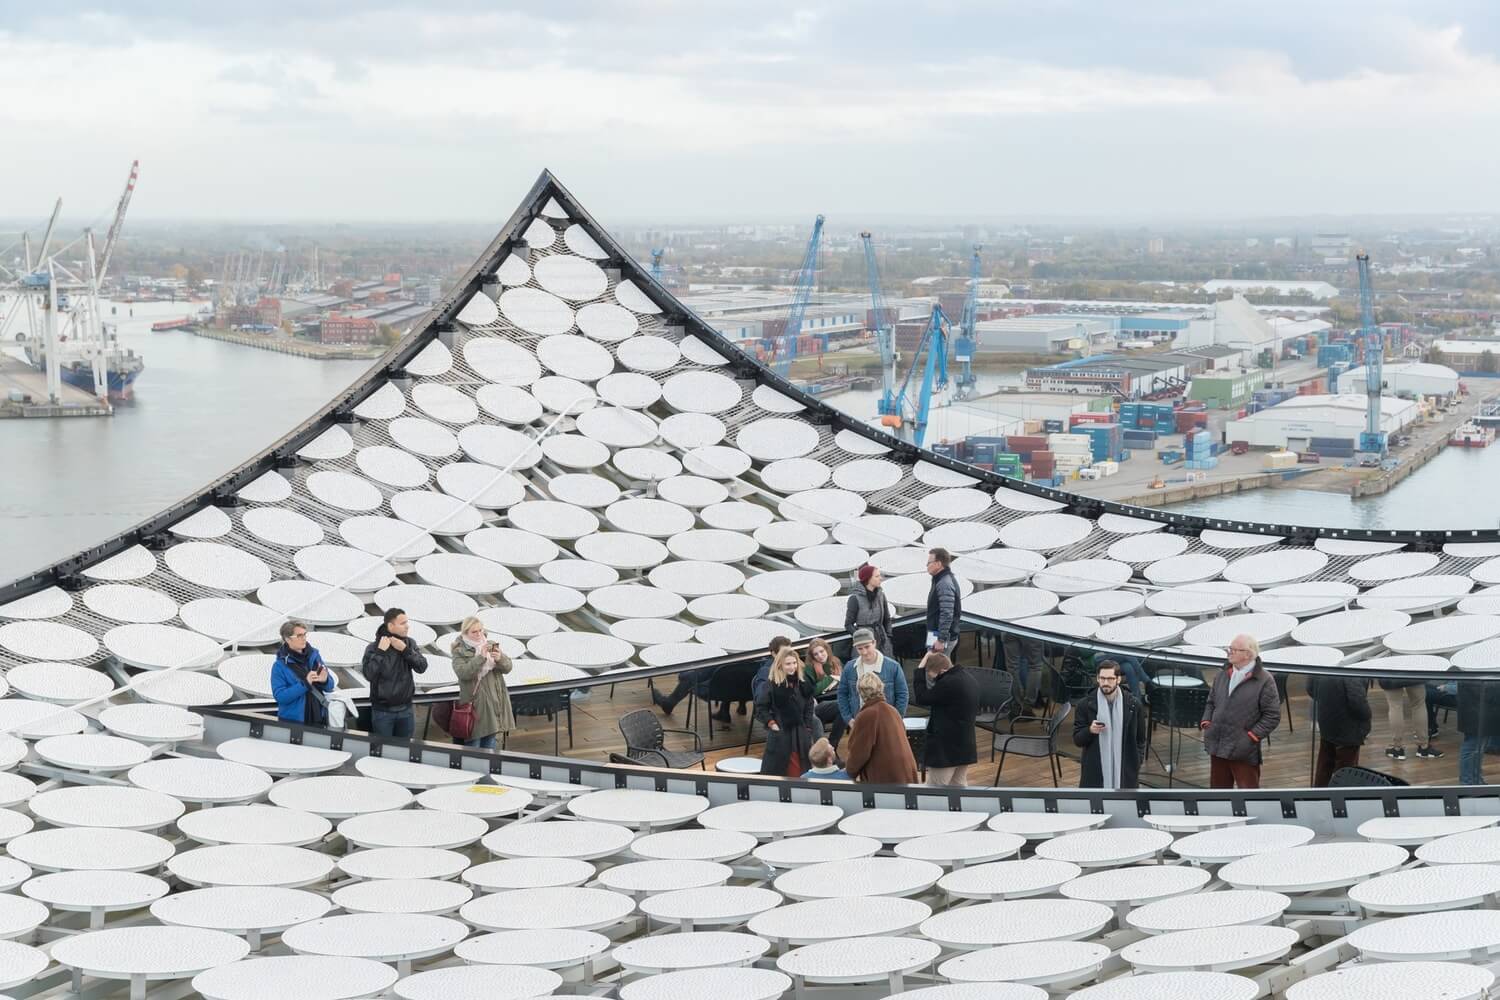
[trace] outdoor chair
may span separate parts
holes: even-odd
[[[1044,734],[995,733],[991,751],[999,750],[999,764],[994,784],[998,787],[1007,755],[1013,754],[1036,758],[1047,758],[1054,786],[1060,785],[1061,765],[1058,755],[1057,736],[1073,709],[1072,703],[1065,703],[1056,709],[1049,720],[1024,715],[1016,717],[1011,723],[1012,730],[1016,722],[1045,722]]]
[[[646,709],[631,711],[619,719],[618,725],[625,743],[625,755],[636,763],[678,769],[689,768],[695,765],[706,771],[706,767],[701,738],[693,730],[663,729],[653,711]],[[666,733],[688,736],[693,740],[693,751],[676,751],[667,748],[663,742]]]

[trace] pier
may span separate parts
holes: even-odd
[[[0,352],[0,419],[48,418],[106,416],[112,415],[113,409],[109,403],[65,382],[61,384],[60,402],[52,403],[49,399],[45,374],[23,361]],[[21,399],[12,399],[13,394],[19,394]]]
[[[192,330],[193,335],[263,350],[303,357],[324,360],[357,360],[378,358],[386,351],[383,345],[328,345],[295,339],[274,334],[259,334],[200,327]]]

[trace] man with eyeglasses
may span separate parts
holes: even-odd
[[[1279,691],[1274,679],[1261,663],[1258,642],[1253,636],[1242,634],[1234,637],[1228,649],[1228,659],[1211,686],[1200,728],[1203,732],[1205,748],[1210,755],[1210,788],[1259,788],[1262,759],[1261,743],[1278,727],[1281,715]]]
[[[1121,688],[1121,666],[1111,658],[1099,662],[1096,673],[1097,691],[1083,696],[1075,705],[1074,714],[1073,741],[1081,750],[1079,787],[1118,790],[1138,787],[1138,773],[1145,743],[1144,716],[1137,699],[1128,691]]]
[[[926,646],[931,652],[944,653],[951,659],[956,657],[959,638],[961,607],[961,594],[958,580],[951,570],[952,556],[946,548],[930,549],[927,570],[932,578],[928,596],[926,621],[927,639]]]
[[[271,686],[277,705],[277,719],[308,725],[325,726],[328,722],[327,695],[335,689],[336,681],[324,663],[319,651],[309,643],[307,626],[299,621],[286,621],[280,628],[281,643],[271,670]]]

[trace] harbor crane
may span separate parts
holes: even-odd
[[[948,388],[947,366],[949,322],[940,305],[934,303],[928,324],[912,356],[913,361],[895,397],[895,412],[881,415],[880,424],[901,439],[921,447],[925,437],[933,394]],[[915,401],[911,397],[912,381],[925,351],[925,359]]]
[[[881,362],[882,380],[882,391],[878,406],[878,413],[881,417],[900,416],[896,384],[896,365],[899,358],[895,342],[896,312],[887,306],[881,281],[871,231],[864,231],[860,234],[865,256],[872,307],[872,324]]]
[[[981,245],[975,244],[971,256],[969,284],[960,321],[958,334],[954,340],[954,358],[959,367],[952,398],[956,401],[965,400],[972,396],[977,386],[977,379],[973,371],[973,359],[977,349],[976,323],[977,319],[977,293],[980,277],[980,257]]]
[[[663,283],[664,275],[663,261],[665,252],[665,248],[653,248],[651,251],[651,262],[650,273],[653,279],[659,284]]]
[[[788,378],[791,364],[796,357],[803,320],[816,282],[818,252],[825,220],[821,214],[816,217],[799,271],[787,319],[780,335],[769,339],[767,361],[776,373],[784,378]]]
[[[1382,406],[1384,340],[1382,330],[1375,324],[1369,254],[1361,252],[1357,255],[1361,332],[1364,348],[1367,402],[1366,427],[1359,437],[1359,463],[1374,465],[1386,456],[1387,449],[1387,437],[1381,426]]]
[[[135,159],[132,163],[125,189],[117,205],[115,214],[106,235],[105,242],[99,256],[97,268],[97,282],[102,284],[106,276],[113,252],[118,241],[139,174],[139,161]]]

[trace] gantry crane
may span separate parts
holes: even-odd
[[[977,385],[972,363],[977,347],[976,323],[977,319],[977,293],[980,277],[980,245],[976,244],[973,248],[971,259],[969,282],[958,334],[954,341],[954,357],[959,366],[959,372],[955,383],[953,399],[964,400],[972,395]]]
[[[878,414],[882,417],[900,414],[896,385],[896,367],[898,356],[895,341],[896,313],[887,306],[881,281],[871,231],[862,231],[861,236],[865,256],[872,307],[872,326],[881,361],[882,381],[882,391],[878,406]]]
[[[663,283],[664,274],[663,263],[665,248],[653,248],[651,251],[651,262],[650,273],[653,279],[659,284]]]
[[[821,214],[816,217],[812,232],[800,267],[788,316],[780,336],[772,338],[767,346],[769,365],[783,378],[788,377],[790,366],[796,355],[804,316],[816,283],[817,259],[825,217]]]
[[[921,447],[925,436],[933,394],[947,388],[948,321],[940,305],[934,304],[928,324],[912,356],[912,364],[895,398],[894,413],[881,415],[880,423],[898,437]],[[909,396],[912,380],[924,352],[926,356],[916,402],[912,401]]]
[[[1374,321],[1373,295],[1369,254],[1361,252],[1357,256],[1361,328],[1364,350],[1367,402],[1366,427],[1359,439],[1360,464],[1376,464],[1386,455],[1387,439],[1381,425],[1382,420],[1383,358],[1384,350],[1383,333]]]

